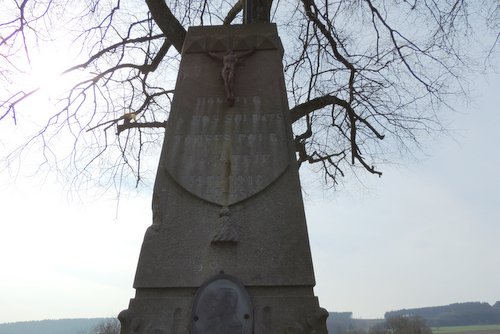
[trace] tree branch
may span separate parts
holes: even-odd
[[[244,0],[238,0],[235,4],[227,14],[223,22],[224,25],[227,25],[231,24],[233,20],[234,20],[238,13],[240,13],[243,9]]]
[[[161,35],[156,35],[154,36],[147,36],[131,39],[125,39],[121,41],[103,49],[89,57],[89,59],[83,63],[73,66],[65,70],[60,74],[65,74],[78,69],[85,68],[108,52],[113,52],[117,49],[123,47],[128,44],[132,44],[148,42],[157,39],[164,37]],[[162,51],[160,50],[158,54]],[[164,46],[166,42],[165,41]]]
[[[179,53],[181,53],[186,34],[186,30],[184,28],[178,20],[169,9],[164,0],[146,0],[146,4],[147,4],[153,18],[156,23],[162,31],[167,39],[169,40]]]
[[[344,100],[331,95],[326,95],[319,97],[315,98],[308,101],[300,104],[290,109],[291,117],[293,123],[305,116],[315,111],[323,108],[330,105],[338,105],[344,108],[347,112],[356,121],[360,121],[365,125],[374,133],[377,138],[381,140],[386,137],[378,131],[365,119],[361,117],[356,114],[351,106],[348,102]]]
[[[334,96],[328,95],[318,97],[297,105],[290,109],[291,117],[293,123],[305,116],[315,111],[323,108],[329,105],[340,105],[342,100]]]
[[[142,73],[145,74],[150,72],[154,72],[158,67],[172,45],[170,41],[166,40],[165,40],[160,49],[153,59],[150,65],[145,65],[145,69],[142,70]]]
[[[160,121],[156,121],[154,122],[133,122],[121,124],[117,125],[117,135],[118,135],[125,130],[135,128],[162,128],[166,127],[167,121],[159,122]]]

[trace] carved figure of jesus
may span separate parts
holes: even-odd
[[[229,50],[222,56],[212,52],[208,52],[209,56],[222,62],[223,66],[221,71],[221,75],[223,80],[226,93],[226,100],[231,108],[234,104],[235,100],[234,89],[235,77],[235,73],[236,65],[244,58],[255,52],[255,48],[238,54],[233,51],[234,50]]]

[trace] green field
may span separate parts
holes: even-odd
[[[487,332],[494,333],[500,333],[500,324],[495,325],[486,325],[468,326],[446,327],[438,327],[432,328],[433,334],[442,334],[475,333]]]

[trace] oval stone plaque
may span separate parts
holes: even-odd
[[[253,333],[253,311],[250,299],[248,293],[242,284],[234,278],[226,275],[218,275],[200,287],[196,294],[192,310],[191,331],[192,334],[249,334]]]

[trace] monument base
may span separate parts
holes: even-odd
[[[237,331],[226,330],[222,331],[201,331],[198,333],[229,334],[313,334],[327,334],[326,321],[328,313],[325,309],[320,308],[316,297],[311,297],[313,288],[297,287],[246,287],[252,297],[253,311],[252,317],[244,318],[240,322],[252,322],[251,326],[242,324]],[[120,313],[119,318],[122,324],[122,334],[185,334],[194,333],[193,328],[197,319],[192,311],[196,288],[189,288],[177,289],[145,289],[137,290],[135,299],[131,299],[128,309]],[[253,326],[253,330],[244,330]]]

